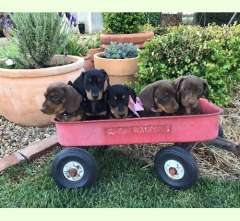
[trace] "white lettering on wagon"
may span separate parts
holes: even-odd
[[[117,135],[134,134],[144,134],[157,133],[166,134],[171,132],[171,125],[145,125],[143,126],[138,126],[120,127],[116,127],[106,128],[105,130],[105,134],[108,135],[112,136],[113,135]]]

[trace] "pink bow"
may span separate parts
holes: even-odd
[[[136,98],[136,103],[134,102],[131,96],[129,96],[129,102],[128,107],[137,117],[141,117],[140,116],[137,111],[142,111],[144,110],[143,105],[139,97]]]

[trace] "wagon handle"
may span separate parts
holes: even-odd
[[[211,141],[207,142],[207,144],[215,146],[215,147],[223,149],[234,153],[235,155],[240,157],[240,145],[238,144],[236,144],[223,138],[218,136],[216,139]]]

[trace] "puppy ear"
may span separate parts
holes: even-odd
[[[151,109],[154,105],[154,98],[155,86],[154,86],[150,84],[150,85],[147,86],[140,92],[139,97],[141,100],[143,104],[144,108],[146,111],[150,111]]]
[[[209,89],[208,84],[207,80],[203,79],[203,96],[206,98],[208,98],[208,87]]]
[[[81,103],[83,98],[82,97],[74,88],[68,85],[67,87],[64,87],[65,97],[65,101],[63,105],[64,108],[66,112],[71,113],[77,111]]]
[[[128,88],[128,92],[132,99],[133,99],[134,103],[136,103],[136,92],[134,91],[135,90],[129,87]]]
[[[177,101],[178,100],[180,100],[180,95],[181,95],[180,91],[180,87],[182,83],[185,79],[187,77],[184,76],[182,76],[180,77],[173,81],[175,82],[173,82],[176,92]]]
[[[84,80],[86,73],[87,72],[82,72],[79,77],[75,80],[74,80],[73,84],[70,80],[68,83],[68,85],[70,85],[75,89],[82,95],[86,94],[85,93],[84,84]]]
[[[83,85],[84,78],[86,74],[86,72],[82,72],[80,76],[79,77],[80,83],[82,83]]]
[[[105,78],[104,85],[104,91],[106,91],[110,84],[109,80],[109,76],[108,75],[104,69],[100,69],[100,71],[104,74]]]

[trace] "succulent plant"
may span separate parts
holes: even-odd
[[[109,47],[104,50],[103,57],[107,58],[116,59],[132,58],[137,57],[137,47],[131,43],[121,43],[111,42],[109,46]]]

